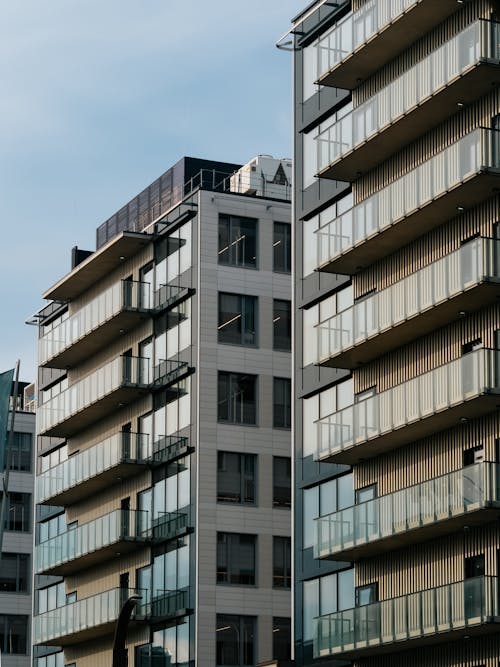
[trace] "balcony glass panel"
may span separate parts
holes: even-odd
[[[38,408],[39,428],[40,433],[44,432],[95,403],[107,395],[125,385],[149,386],[152,381],[152,374],[150,368],[150,360],[146,358],[120,356],[71,386],[43,404]]]
[[[345,59],[373,36],[389,24],[410,7],[417,5],[420,0],[392,0],[388,1],[374,0],[368,0],[357,12],[350,14],[336,24],[333,29],[320,40],[318,46],[318,53],[320,77],[328,72]]]
[[[142,595],[142,591],[116,588],[80,600],[34,617],[34,644],[42,644],[100,626],[116,621],[122,606],[126,599],[134,594]]]
[[[147,618],[151,620],[172,617],[186,609],[188,604],[188,595],[187,590],[154,590],[152,596],[149,590],[143,598],[143,602],[138,604],[138,614],[142,617]]]
[[[374,235],[383,231],[399,220],[410,215],[450,189],[479,172],[484,168],[500,168],[500,155],[498,150],[499,132],[479,127],[401,178],[358,204],[344,214],[318,230],[318,253],[320,266],[346,252]]]
[[[477,238],[465,244],[461,248],[398,282],[388,288],[362,299],[346,310],[317,325],[319,363],[339,354],[344,350],[349,349],[455,296],[487,279],[500,279],[500,241],[482,238]]]
[[[333,123],[317,137],[318,172],[322,170],[388,126],[433,95],[482,59],[491,59],[498,60],[500,56],[499,24],[486,21],[479,21],[471,25],[378,92],[366,102],[355,109],[345,117]]]
[[[317,533],[317,543],[315,547],[315,558],[323,557],[426,526],[475,511],[492,503],[498,503],[500,499],[500,465],[493,463],[479,463],[417,485],[355,505],[338,512],[316,519]]]
[[[124,432],[119,432],[92,447],[74,455],[54,467],[47,470],[37,477],[37,501],[42,502],[86,481],[93,478],[123,462],[146,462],[152,456],[151,447],[151,437],[147,434]]]
[[[314,657],[321,657],[339,653],[360,651],[397,642],[394,651],[400,650],[402,641],[418,639],[489,623],[499,614],[499,590],[497,577],[478,577],[400,597],[322,616],[316,619],[316,630],[314,642]]]
[[[39,358],[41,365],[71,346],[110,320],[123,310],[128,309],[147,310],[152,307],[149,283],[122,280],[109,288],[78,311],[39,339]]]
[[[428,418],[434,414],[500,387],[500,352],[495,350],[481,349],[468,353],[462,357],[374,396],[360,401],[320,421],[318,455],[319,459],[329,456],[376,438],[408,424]]]
[[[82,557],[123,540],[131,540],[139,538],[146,539],[149,533],[148,512],[119,509],[94,520],[69,529],[63,533],[36,546],[36,569],[39,574],[57,566]]]

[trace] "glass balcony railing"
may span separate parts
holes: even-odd
[[[76,635],[82,640],[86,637],[92,638],[113,632],[123,603],[132,595],[139,595],[143,597],[143,592],[136,589],[127,589],[115,588],[74,602],[34,617],[33,639],[35,644],[62,645],[68,644],[75,640]],[[140,616],[140,607],[135,614],[136,619]]]
[[[127,310],[142,312],[148,311],[152,308],[150,283],[122,280],[109,288],[73,315],[69,317],[39,339],[39,358],[42,365],[72,346],[113,319],[120,313]]]
[[[149,533],[154,541],[169,540],[182,534],[188,529],[188,516],[187,512],[179,511],[170,512],[160,513],[157,517],[153,518],[151,528]]]
[[[174,360],[159,360],[158,364],[154,366],[153,372],[154,384],[157,385],[162,385],[171,384],[185,375],[189,368],[187,362]]]
[[[188,612],[188,591],[184,589],[178,590],[155,590],[150,599],[149,593],[143,598],[143,602],[138,604],[137,610],[137,614],[153,622],[183,615]]]
[[[446,86],[482,61],[487,60],[498,63],[500,56],[500,25],[489,21],[478,21],[468,27],[415,65],[354,110],[333,124],[317,137],[318,172],[322,172],[327,167],[335,163],[380,132],[390,127],[403,116],[424,103]],[[456,99],[450,109],[453,114],[456,110]],[[401,142],[399,136],[394,146],[399,149]],[[340,172],[334,176],[342,180]],[[489,81],[484,84],[490,86]],[[434,116],[433,123],[437,122]]]
[[[154,442],[153,445],[152,461],[153,465],[173,461],[187,455],[193,450],[189,448],[187,437],[172,435],[164,435]]]
[[[122,465],[147,464],[151,456],[151,439],[148,434],[125,432],[118,432],[94,446],[70,456],[68,459],[41,473],[36,479],[37,489],[37,503],[43,503],[64,494],[90,480],[94,480],[105,473]],[[104,485],[109,484],[109,478],[102,481]],[[96,482],[92,488],[96,491]],[[123,472],[116,476],[123,477]],[[81,492],[86,494],[85,488]]]
[[[154,304],[155,310],[159,311],[171,307],[188,296],[192,290],[188,288],[173,284],[163,284],[154,292]]]
[[[317,230],[319,268],[335,268],[341,256],[348,253],[371,238],[387,231],[405,218],[424,211],[425,207],[457,186],[490,169],[498,170],[500,166],[500,132],[479,127],[402,177],[358,204],[344,214]],[[457,205],[449,210],[440,211],[439,225],[457,213]],[[431,221],[426,220],[413,234],[420,235],[434,224],[431,217]],[[383,257],[389,250],[377,238],[377,245],[383,247]],[[481,199],[489,195],[482,193]],[[370,260],[374,261],[375,254]]]
[[[355,656],[366,651],[372,651],[377,647],[389,648],[392,643],[396,652],[402,649],[402,643],[419,640],[419,645],[435,640],[437,634],[441,636],[448,632],[468,634],[481,626],[491,625],[491,631],[498,631],[499,599],[499,581],[497,577],[484,576],[474,578],[339,612],[317,618],[313,652],[315,658],[339,654]]]
[[[39,406],[38,410],[39,426],[39,433],[45,435],[67,435],[64,429],[58,428],[74,416],[80,413],[90,406],[94,406],[101,400],[122,388],[149,388],[152,384],[152,375],[149,359],[138,357],[120,356],[97,370]]]
[[[93,556],[93,563],[97,562],[96,553],[102,551],[102,559],[110,557],[105,551],[106,547],[127,541],[130,546],[137,542],[144,543],[148,538],[149,531],[148,513],[143,511],[119,509],[88,522],[77,526],[66,531],[37,545],[35,559],[37,573],[67,574],[71,571],[67,564],[72,564],[75,570],[75,561],[80,561],[88,556]]]
[[[336,459],[338,462],[356,460],[358,456],[366,457],[380,453],[384,436],[388,447],[395,447],[408,441],[451,426],[458,422],[458,417],[451,408],[464,405],[483,395],[487,403],[486,409],[494,409],[500,390],[500,350],[481,349],[472,352],[390,389],[360,401],[319,421],[319,436],[318,458],[324,460]],[[429,418],[440,414],[439,424]]]
[[[487,508],[500,508],[500,464],[486,462],[467,466],[462,469],[369,501],[364,502],[316,520],[317,540],[315,547],[315,558],[329,558],[337,556],[341,559],[355,560],[374,551],[369,546],[378,542],[380,549],[385,550],[391,539],[397,537],[397,546],[425,539],[422,535],[426,530],[430,536],[446,534],[446,522],[455,526],[461,517],[463,522],[469,521],[472,513]]]
[[[351,368],[386,351],[380,338],[381,334],[401,336],[400,325],[407,326],[406,338],[397,338],[398,346],[425,333],[425,323],[421,323],[424,330],[415,326],[414,318],[430,309],[460,296],[484,282],[491,283],[500,281],[500,241],[479,237],[466,243],[462,247],[387,288],[362,299],[349,308],[317,325],[318,343],[318,360],[320,364],[335,360],[333,364],[342,367],[342,354],[346,357],[347,367]],[[367,351],[362,359],[344,353],[365,344],[372,339],[374,348],[372,355]],[[456,319],[456,309],[443,315],[443,319],[434,319],[429,325],[434,328]],[[474,300],[466,306],[458,309],[467,311],[474,308]],[[495,301],[497,294],[491,289],[491,300]],[[477,299],[477,308],[485,304],[481,299]]]

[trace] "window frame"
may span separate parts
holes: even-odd
[[[259,301],[258,296],[228,292],[222,291],[218,291],[218,319],[217,340],[218,344],[233,345],[256,348],[259,346]],[[230,297],[237,298],[239,311],[235,311],[236,315],[233,320],[239,317],[241,330],[239,334],[240,341],[228,340],[221,339],[221,334],[223,330],[232,320],[225,322],[221,322],[222,306],[223,297]],[[246,342],[245,337],[252,332],[247,325],[247,319],[253,319],[253,340],[252,342]],[[251,304],[251,308],[247,308],[247,304]],[[251,309],[253,315],[248,315]]]
[[[272,588],[282,590],[290,590],[292,586],[291,537],[285,536],[273,536],[273,581]],[[277,574],[278,569],[282,570],[281,574]],[[278,556],[282,562],[277,562]]]
[[[273,299],[273,350],[285,352],[290,352],[292,344],[292,312],[291,301],[286,299]],[[284,315],[288,316],[288,324],[287,329],[290,329],[286,336],[277,332],[278,327],[278,323]],[[286,304],[288,308],[279,307],[278,304]],[[283,340],[289,340],[289,344],[282,345]]]
[[[252,217],[223,213],[219,213],[218,222],[218,254],[217,263],[222,266],[258,270],[259,268],[259,238],[258,219]],[[240,241],[242,237],[232,242],[233,229],[240,225],[242,220],[246,224],[254,224],[253,235],[253,239],[255,250],[255,262],[246,263],[245,258],[239,261],[237,255],[240,247],[234,245]],[[225,231],[228,240],[225,248],[221,248],[221,226],[225,223],[227,227]],[[230,258],[230,261],[221,261],[221,253],[227,250]],[[234,246],[232,250],[229,249]]]
[[[217,421],[220,423],[231,424],[243,426],[258,426],[259,395],[258,375],[247,373],[238,373],[230,371],[223,371],[219,370],[217,378]],[[236,395],[234,392],[237,387],[237,383],[245,379],[253,381],[253,406],[250,401],[245,406],[244,399],[240,399],[241,403],[236,402]],[[221,382],[227,380],[227,394],[223,399],[221,396]],[[227,402],[227,417],[221,416],[222,408],[222,403]],[[253,414],[253,419],[246,420],[246,410]],[[237,419],[238,411],[241,419]]]
[[[256,454],[226,451],[227,450],[217,450],[217,503],[224,504],[250,506],[257,506],[258,476],[258,458]],[[225,472],[220,465],[223,457],[238,457],[239,493],[239,500],[223,499],[221,495],[220,484],[220,475]],[[245,489],[248,482],[253,482],[253,500],[246,500],[247,495]],[[248,461],[252,461],[253,467],[252,475],[247,474],[246,470]]]
[[[273,221],[273,272],[287,274],[291,274],[292,262],[292,232],[291,223],[279,221]],[[282,266],[278,266],[277,258],[280,254],[283,256]],[[280,230],[282,230],[282,237],[278,238]],[[283,243],[283,248],[276,249]]]
[[[243,587],[252,587],[256,588],[258,585],[257,567],[258,549],[258,535],[249,533],[240,533],[221,531],[217,531],[216,558],[216,584],[219,585]],[[252,543],[253,552],[252,556],[253,562],[253,572],[245,574],[240,570],[233,569],[235,565],[240,564],[242,560],[240,556],[242,549],[242,538],[248,544]],[[246,577],[250,581],[241,581]]]
[[[291,430],[292,424],[292,383],[291,378],[273,377],[273,428],[288,430]],[[277,394],[280,391],[283,393],[284,401],[280,404],[277,403]],[[278,419],[278,408],[281,408],[282,412],[282,420]],[[282,387],[281,390],[276,386],[282,383]]]

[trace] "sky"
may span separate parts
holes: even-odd
[[[291,158],[291,54],[277,49],[274,42],[289,28],[291,18],[306,6],[306,0],[143,0],[0,0],[0,202],[0,284],[1,296],[0,371],[10,368],[20,359],[22,380],[35,379],[37,328],[24,324],[44,303],[40,294],[70,270],[70,248],[95,249],[95,228],[184,155],[242,163],[261,153]]]

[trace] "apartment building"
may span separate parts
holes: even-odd
[[[357,666],[498,667],[500,652],[499,576],[500,560],[499,496],[500,390],[499,186],[500,48],[499,3],[488,0],[364,0],[331,2],[321,0],[309,4],[277,46],[293,51],[295,92],[295,188],[294,193],[296,354],[294,368],[296,390],[295,445],[295,647],[297,664],[352,664]]]
[[[9,423],[14,409],[14,429],[11,442],[10,467],[8,484],[9,500],[7,505],[0,564],[0,649],[3,667],[30,667],[31,661],[30,630],[31,626],[32,604],[33,509],[35,421],[34,407],[30,401],[29,385],[19,381],[18,396],[16,402],[11,396]],[[4,473],[0,473],[0,481],[2,490]]]
[[[128,630],[127,646],[129,667],[250,665],[290,655],[291,581],[291,391],[291,287],[290,162],[259,156],[244,166],[184,158],[99,227],[95,253],[72,249],[73,269],[43,294],[49,302],[40,312],[37,500],[39,507],[36,554],[37,589],[33,639],[39,667],[110,667],[116,619],[126,598],[139,596]]]

